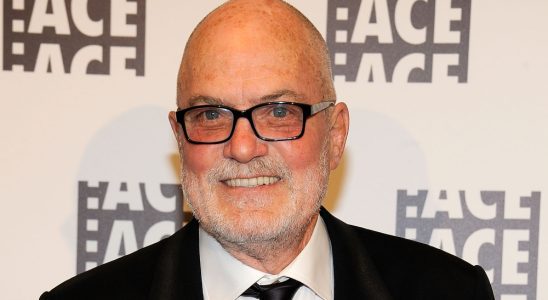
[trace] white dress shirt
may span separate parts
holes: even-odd
[[[308,243],[298,256],[284,269],[278,274],[270,274],[262,272],[244,264],[232,256],[212,237],[200,227],[199,234],[199,248],[202,284],[204,300],[246,300],[255,298],[239,296],[256,282],[260,284],[269,284],[289,277],[299,281],[304,284],[296,293],[293,300],[333,300],[334,288],[332,253],[331,246],[324,222],[319,216]]]

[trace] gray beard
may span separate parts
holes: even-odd
[[[182,169],[182,183],[184,196],[194,215],[200,223],[201,227],[228,250],[239,251],[257,259],[264,259],[266,255],[276,253],[278,249],[282,249],[301,242],[305,232],[313,218],[317,215],[327,191],[327,187],[329,172],[328,157],[328,140],[323,143],[317,167],[306,171],[303,182],[297,183],[291,171],[281,160],[277,160],[271,157],[259,157],[244,165],[231,160],[224,160],[207,173],[202,181],[194,174]],[[224,195],[215,195],[215,186],[223,179],[241,176],[252,176],[258,174],[275,174],[287,182],[289,190],[289,201],[281,216],[272,220],[265,220],[261,218],[247,218],[239,220],[230,220],[214,208],[216,197],[224,197]],[[270,200],[266,194],[264,199],[259,196],[252,199],[253,203],[258,207],[265,206]],[[243,206],[248,199],[227,199],[237,207]]]

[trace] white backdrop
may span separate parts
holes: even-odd
[[[414,1],[329,0],[314,1],[290,1],[314,22],[333,47],[335,65],[359,65],[357,81],[339,74],[335,78],[339,100],[348,103],[351,113],[351,131],[342,166],[333,174],[326,206],[337,216],[353,224],[430,243],[486,267],[500,299],[548,299],[548,288],[541,283],[548,281],[548,209],[542,203],[548,192],[548,88],[546,83],[548,64],[548,2],[539,0],[515,1],[464,1],[460,0]],[[165,213],[179,208],[156,199],[178,199],[161,189],[161,184],[178,184],[176,145],[167,120],[167,112],[175,108],[175,80],[180,56],[188,35],[199,20],[221,1],[150,1],[112,0],[88,5],[82,0],[2,0],[0,5],[1,27],[0,109],[0,233],[3,240],[0,250],[0,285],[4,299],[37,299],[41,292],[76,274],[78,263],[83,269],[95,254],[97,264],[143,245],[153,240],[174,229],[179,219],[152,228]],[[375,60],[365,54],[359,64],[352,51],[342,55],[340,50],[378,41],[383,45],[364,52],[383,54],[386,63],[405,45],[398,37],[421,36],[419,28],[425,28],[427,42],[415,49],[426,58],[426,82],[383,79]],[[70,52],[71,42],[78,50],[89,44],[102,46],[81,52],[80,60],[100,57],[105,68],[82,65]],[[443,68],[443,61],[430,56],[453,50],[462,51],[448,63],[460,65],[459,77]],[[144,65],[143,74],[136,75],[131,63],[125,64],[124,57],[134,57]],[[89,189],[104,187],[102,196],[93,197],[82,190],[80,181]],[[137,45],[122,47],[120,36]],[[371,19],[368,10],[375,1],[375,18]],[[469,21],[461,6],[470,8]],[[446,45],[436,49],[436,39]],[[392,32],[393,42],[384,40]]]

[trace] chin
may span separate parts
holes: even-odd
[[[233,243],[244,243],[252,241],[268,240],[276,237],[280,231],[284,231],[283,226],[279,220],[279,214],[275,214],[254,208],[240,208],[232,206],[227,207],[201,206],[196,207],[191,205],[193,208],[193,212],[200,223],[203,229],[218,240]]]
[[[281,236],[287,234],[294,223],[293,213],[289,213],[285,208],[281,207],[276,208],[264,207],[264,205],[256,205],[256,203],[244,203],[236,207],[231,207],[225,210],[219,210],[209,211],[206,216],[203,216],[201,224],[204,229],[215,237],[228,242],[234,243],[257,242],[277,239]]]

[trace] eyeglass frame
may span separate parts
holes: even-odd
[[[181,124],[185,138],[189,143],[196,144],[220,144],[229,141],[232,137],[236,127],[237,122],[240,118],[244,118],[248,120],[256,137],[264,141],[274,142],[275,141],[289,141],[301,138],[305,132],[306,122],[309,118],[326,109],[335,105],[336,101],[334,100],[328,100],[313,104],[308,104],[296,102],[278,101],[260,103],[245,110],[240,110],[224,105],[203,105],[193,106],[183,109],[177,108],[176,112],[176,119],[179,124]],[[303,122],[301,131],[299,135],[287,138],[274,139],[262,137],[255,127],[252,117],[252,113],[254,109],[273,104],[287,104],[299,106],[303,113]],[[233,122],[231,131],[227,138],[220,141],[210,142],[202,142],[193,140],[189,137],[184,120],[185,113],[194,109],[204,108],[206,107],[226,109],[231,112],[233,116]]]

